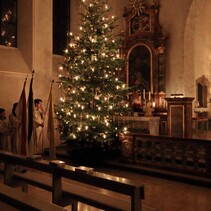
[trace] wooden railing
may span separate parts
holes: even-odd
[[[0,158],[4,163],[4,168],[1,173],[4,173],[4,184],[8,185],[12,185],[15,183],[23,183],[23,190],[27,190],[27,183],[44,189],[48,191],[52,192],[52,202],[58,205],[65,206],[72,204],[72,210],[77,211],[77,201],[105,210],[117,210],[142,211],[142,201],[144,193],[144,189],[143,185],[128,179],[94,171],[87,172],[82,170],[85,168],[77,168],[73,166],[67,165],[59,161],[50,161],[39,159],[41,160],[34,160],[25,156],[18,155],[10,152],[0,151]],[[17,164],[27,168],[27,172],[25,173],[14,171],[14,165]],[[63,180],[64,177],[68,182]]]
[[[4,203],[9,205],[9,208],[5,210],[23,210],[38,211],[42,210],[49,211],[67,211],[67,209],[61,207],[51,203],[51,202],[46,201],[34,196],[23,192],[17,191],[17,189],[12,188],[2,184],[0,184],[0,201]]]
[[[163,136],[156,136],[134,133],[127,134],[121,134],[120,137],[122,144],[122,159],[127,162],[135,165],[140,166],[152,167],[156,169],[171,170],[169,171],[184,173],[199,176],[206,177],[210,177],[211,173],[211,141],[205,140],[184,138],[180,138]]]

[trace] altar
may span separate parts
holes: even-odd
[[[115,119],[118,125],[123,125],[128,128],[129,133],[130,132],[139,133],[144,133],[154,135],[159,135],[160,117],[156,117],[134,116],[116,116]]]

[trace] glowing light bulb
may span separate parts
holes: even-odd
[[[128,132],[128,128],[126,127],[124,127],[123,130],[124,133],[127,133]]]
[[[71,43],[68,45],[72,48],[75,46],[73,45],[75,44]]]
[[[81,87],[81,89],[83,92],[86,88],[87,87]]]

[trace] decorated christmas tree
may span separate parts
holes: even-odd
[[[55,108],[58,121],[61,138],[65,141],[69,141],[82,142],[88,144],[100,146],[102,149],[110,147],[117,140],[119,132],[123,132],[124,128],[119,128],[115,121],[115,116],[128,114],[130,110],[127,97],[128,89],[124,82],[118,79],[118,74],[124,67],[125,61],[120,54],[120,48],[122,44],[120,37],[114,34],[115,24],[117,18],[110,15],[110,9],[106,0],[80,0],[84,13],[80,13],[81,19],[80,33],[76,37],[72,33],[68,33],[68,40],[67,47],[64,51],[64,60],[59,77],[59,85],[63,94],[60,101]]]

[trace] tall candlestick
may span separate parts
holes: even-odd
[[[143,98],[145,101],[145,89],[143,89]]]

